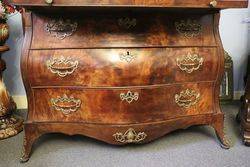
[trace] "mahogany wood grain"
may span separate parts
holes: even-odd
[[[216,46],[215,39],[214,39],[212,23],[213,23],[213,15],[187,15],[187,16],[179,14],[155,14],[151,13],[147,14],[123,12],[121,14],[118,10],[116,13],[108,14],[104,13],[98,14],[94,14],[90,13],[78,16],[68,16],[45,14],[33,14],[33,25],[40,25],[38,26],[34,26],[33,31],[34,33],[32,41],[31,49],[66,48],[92,48],[137,47],[152,47],[175,46]],[[72,23],[77,22],[78,26],[76,31],[72,35],[61,40],[53,36],[47,32],[45,30],[46,25],[53,20],[58,20],[62,18],[65,20],[69,19]],[[201,33],[193,38],[189,38],[181,34],[176,30],[175,23],[177,22],[181,22],[182,20],[186,22],[188,20],[195,21],[202,26]],[[119,25],[119,19],[126,17],[137,20],[135,27],[132,27],[128,29],[124,28]],[[78,19],[79,16],[82,19]]]
[[[37,122],[51,121],[54,122],[79,122],[94,123],[117,124],[143,123],[150,122],[162,121],[173,118],[184,116],[212,113],[213,111],[212,83],[202,83],[194,84],[188,84],[169,86],[154,88],[156,87],[144,88],[110,89],[68,89],[64,88],[54,89],[33,89],[34,94],[33,104],[36,104],[34,110],[29,112],[29,120]],[[54,108],[51,102],[52,97],[53,98],[63,97],[64,94],[75,99],[81,99],[81,106],[76,112],[66,115]],[[198,100],[196,104],[187,108],[179,106],[175,101],[175,95],[187,89],[191,89],[200,94],[200,100]],[[130,104],[125,100],[121,101],[120,94],[123,93],[127,94],[128,90],[133,93],[137,92],[139,96],[138,100],[133,100]]]
[[[147,143],[163,136],[172,131],[179,129],[185,129],[191,126],[196,125],[210,125],[217,120],[222,125],[214,126],[215,131],[219,130],[223,124],[223,116],[221,112],[217,114],[210,114],[198,115],[186,117],[182,117],[175,119],[170,119],[166,121],[152,123],[142,124],[118,125],[89,124],[83,123],[60,123],[56,122],[52,123],[42,123],[26,122],[25,125],[24,150],[24,153],[22,159],[24,162],[28,160],[31,154],[32,148],[33,143],[41,136],[48,133],[62,133],[72,135],[80,134],[103,141],[110,144],[119,145],[123,145],[127,143],[120,143],[115,140],[113,135],[118,132],[124,133],[131,127],[137,131],[135,132],[143,132],[147,134],[147,136],[145,140],[139,143],[139,144],[143,143]]]
[[[53,2],[52,6],[69,6],[71,7],[76,6],[74,7],[81,6],[98,6],[98,7],[103,6],[122,7],[120,6],[139,7],[171,7],[192,8],[211,8],[210,2],[213,0],[201,0],[197,1],[191,0],[142,0],[53,0]],[[217,0],[218,2],[216,8],[232,8],[247,7],[247,0]],[[50,6],[44,2],[46,1],[44,0],[9,0],[13,3],[17,5],[21,5],[26,7],[39,6]]]
[[[165,84],[200,81],[212,81],[216,80],[216,75],[218,71],[218,65],[217,48],[204,47],[202,48],[194,47],[192,48],[149,48],[135,49],[131,48],[117,49],[87,49],[55,50],[34,50],[30,51],[28,71],[30,71],[29,76],[28,75],[31,87],[49,86],[74,86],[97,87],[145,86],[148,85]],[[61,57],[68,58],[73,62],[78,61],[78,66],[71,74],[61,77],[57,74],[53,73],[46,63],[54,58],[60,59]],[[177,58],[187,57],[190,52],[191,55],[196,54],[205,61],[199,66],[198,61],[190,62],[196,64],[192,67],[199,68],[190,73],[181,69],[177,64]],[[127,55],[128,53],[135,58],[130,61],[126,61],[126,59],[121,59],[121,56]],[[189,66],[186,67],[191,69]]]
[[[209,10],[209,0],[202,0],[198,2],[193,0],[180,1],[176,0],[149,1],[139,0],[134,1],[128,0],[73,1],[55,0],[52,6],[47,6],[42,0],[14,0],[13,3],[21,4],[33,12],[24,14],[25,28],[25,40],[23,48],[21,65],[22,75],[28,98],[28,115],[24,127],[25,131],[23,161],[28,161],[33,144],[42,134],[49,133],[82,134],[109,143],[117,145],[132,143],[145,143],[158,138],[174,130],[188,127],[194,125],[209,125],[213,127],[223,148],[229,148],[223,129],[224,116],[219,105],[219,88],[224,70],[224,56],[222,44],[219,35],[219,8],[236,7],[245,7],[248,1],[218,1],[217,9]],[[50,73],[45,63],[49,58],[63,56],[79,60],[79,67],[71,75],[60,77]],[[61,40],[44,31],[47,22],[63,17],[78,22],[78,27],[72,35]],[[178,57],[187,52],[199,52],[199,56],[204,56],[204,65],[198,70],[190,74],[184,74],[175,64]],[[189,88],[200,92],[200,100],[189,108],[182,108],[175,103],[176,94]],[[202,25],[201,34],[187,37],[176,30],[175,23],[182,20],[195,20]],[[126,142],[122,143],[112,136],[118,132],[123,135],[130,127],[137,132],[143,132],[147,134],[145,140],[136,141],[134,132],[129,132],[125,138]],[[117,19],[125,17],[136,18],[136,26],[131,29],[124,29],[117,24]],[[137,58],[130,63],[117,60],[119,52],[127,52],[136,53]],[[139,93],[138,99],[128,103],[121,99],[121,94],[129,91]],[[180,7],[187,10],[180,11],[175,8],[168,9],[164,8],[156,13],[152,12],[143,12],[153,7],[159,8],[164,7]],[[124,7],[126,11],[101,11],[103,6]],[[67,11],[75,11],[66,16],[62,11],[58,14],[58,9],[53,6],[66,6]],[[61,97],[65,94],[69,97],[56,105],[51,99]],[[95,10],[87,12],[82,8],[77,10],[77,6],[96,6]],[[72,102],[72,96],[82,101],[78,110],[74,110],[78,101]],[[70,109],[73,113],[67,116],[61,114],[64,108]],[[183,28],[187,31],[192,31],[192,23]],[[182,99],[186,104],[194,99],[186,97]],[[140,6],[142,10],[136,12],[129,9]],[[45,7],[49,8],[49,13],[40,11]]]

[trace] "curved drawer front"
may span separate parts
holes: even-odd
[[[116,47],[138,47],[171,46],[215,46],[216,44],[213,33],[213,15],[201,15],[177,16],[179,15],[169,17],[168,14],[142,14],[140,13],[130,14],[119,12],[120,13],[106,14],[84,14],[83,16],[65,17],[53,15],[53,16],[42,14],[41,15],[35,14],[33,16],[33,41],[31,47],[33,49],[60,48],[77,48]]]
[[[152,49],[98,49],[68,50],[55,50],[33,51],[30,52],[29,61],[29,75],[31,86],[73,86],[100,87],[135,86],[173,83],[199,81],[211,81],[215,80],[216,75],[218,68],[218,59],[215,48],[164,48]]]
[[[30,119],[35,121],[82,122],[96,123],[119,124],[139,123],[160,121],[183,116],[212,113],[212,104],[213,100],[212,91],[213,90],[212,81],[207,83],[188,84],[182,85],[176,85],[156,88],[154,87],[143,88],[109,89],[65,89],[61,88],[47,89],[34,89],[34,102],[35,110],[30,112]]]

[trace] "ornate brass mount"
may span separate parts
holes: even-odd
[[[129,91],[125,94],[126,93],[122,93],[121,92],[120,97],[122,101],[126,100],[129,104],[130,103],[134,101],[137,101],[139,98],[139,93],[137,92],[131,93],[133,92]]]
[[[116,141],[122,143],[138,143],[144,140],[147,136],[148,135],[144,132],[139,132],[137,133],[133,128],[129,128],[124,134],[120,132],[118,132],[113,135]]]
[[[70,59],[72,58],[66,58],[62,56],[58,58],[52,58],[46,62],[47,67],[52,73],[56,74],[61,77],[64,77],[73,73],[78,67],[79,62],[78,61],[74,61]]]
[[[204,58],[198,56],[198,54],[194,54],[188,53],[187,55],[180,58],[178,58],[176,59],[177,65],[181,70],[186,72],[188,73],[192,73],[194,71],[198,70],[202,65],[204,61]]]
[[[67,37],[70,36],[77,30],[78,24],[77,22],[72,22],[72,21],[68,19],[64,20],[65,19],[61,19],[57,20],[52,20],[45,25],[45,31],[46,31],[53,36],[54,36],[62,40]]]
[[[202,29],[202,25],[200,24],[195,20],[188,19],[186,20],[182,20],[179,22],[175,22],[175,26],[177,31],[182,35],[188,38],[197,36],[201,33]]]
[[[81,105],[81,101],[80,99],[76,99],[73,97],[69,97],[65,94],[64,93],[63,97],[53,98],[51,100],[52,107],[56,109],[54,110],[61,111],[64,115],[68,115],[72,113],[77,111],[80,107]]]
[[[133,18],[126,17],[118,19],[118,25],[126,29],[134,28],[137,24],[137,22],[136,18]]]
[[[54,3],[53,2],[53,0],[45,0],[45,3],[50,4]]]
[[[126,54],[122,53],[120,55],[120,60],[123,60],[128,62],[129,63],[135,59],[136,58],[134,54],[132,54],[128,51],[127,50]]]
[[[0,117],[4,115],[6,115],[7,110],[1,102],[0,104]]]
[[[180,92],[180,94],[176,94],[175,97],[175,102],[181,107],[189,108],[190,107],[196,104],[197,104],[200,99],[200,93],[195,92],[194,90],[187,89],[185,90]]]
[[[212,7],[216,7],[218,3],[217,0],[212,0],[210,3],[211,8]]]

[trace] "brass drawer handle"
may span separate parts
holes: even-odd
[[[74,61],[70,59],[72,58],[66,58],[62,56],[58,58],[52,58],[49,60],[47,60],[46,64],[48,69],[54,74],[56,74],[61,77],[64,77],[73,73],[78,67],[79,62],[76,60]]]
[[[53,0],[45,0],[45,3],[50,4],[54,3],[53,2]]]
[[[118,25],[123,28],[128,29],[134,28],[137,24],[137,20],[138,19],[134,18],[125,17],[123,18],[118,19]]]
[[[52,20],[45,25],[45,31],[52,35],[53,36],[62,40],[67,37],[71,36],[77,30],[78,24],[77,22],[72,22],[71,20],[67,19],[66,20],[62,19],[57,19],[59,20]]]
[[[77,111],[80,107],[81,105],[81,101],[80,99],[76,99],[73,97],[69,97],[65,94],[64,93],[63,97],[52,98],[51,101],[52,107],[56,109],[54,110],[61,111],[64,115],[68,115],[72,113]]]
[[[202,30],[202,25],[200,24],[195,20],[188,19],[186,20],[182,20],[179,22],[175,22],[175,27],[178,33],[179,33],[184,36],[188,38],[194,37],[200,35]]]
[[[129,63],[133,61],[136,57],[133,53],[132,55],[131,52],[127,51],[125,54],[123,53],[120,54],[120,60],[125,61]]]
[[[121,92],[120,97],[123,102],[124,100],[128,102],[130,105],[131,102],[136,101],[139,99],[139,93],[137,92],[131,93],[133,92],[129,91],[126,93],[122,93]]]
[[[118,132],[113,135],[116,141],[122,143],[138,143],[146,139],[147,135],[145,132],[139,132],[137,133],[133,128],[129,128],[124,134],[120,132]]]
[[[180,94],[176,94],[175,97],[175,102],[181,107],[188,108],[196,104],[197,104],[200,99],[200,93],[195,92],[194,90],[187,89],[185,90],[180,92]]]
[[[192,73],[192,72],[197,70],[203,65],[204,59],[204,58],[198,56],[198,54],[194,54],[188,53],[187,55],[180,58],[178,58],[176,59],[177,65],[181,70],[186,72],[188,73]]]
[[[212,7],[216,7],[218,3],[217,0],[212,0],[210,3],[211,8]]]

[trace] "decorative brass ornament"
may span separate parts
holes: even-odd
[[[189,73],[193,73],[191,72],[198,70],[203,64],[204,60],[205,59],[201,57],[200,58],[198,54],[194,54],[188,53],[187,55],[180,58],[178,58],[176,59],[177,65],[181,70],[186,72]]]
[[[4,115],[5,114],[7,110],[1,102],[0,104],[0,116]]]
[[[52,20],[45,25],[45,31],[46,31],[53,36],[54,36],[62,40],[67,37],[72,35],[77,29],[78,23],[76,22],[72,22],[72,21],[68,19],[64,20],[65,19],[61,19],[57,20]]]
[[[218,3],[217,0],[212,0],[210,3],[211,8],[212,7],[216,7]]]
[[[79,62],[76,60],[74,61],[70,58],[66,58],[62,56],[58,58],[56,58],[54,57],[49,60],[46,61],[47,68],[54,74],[56,74],[61,77],[64,77],[73,73],[78,67]]]
[[[131,93],[133,92],[129,91],[125,94],[126,93],[122,93],[121,92],[120,97],[122,101],[126,100],[129,104],[130,103],[134,101],[137,101],[139,98],[139,93],[137,92]]]
[[[73,97],[69,97],[65,94],[64,93],[63,97],[53,98],[51,100],[52,107],[56,109],[54,110],[61,111],[64,115],[68,115],[72,113],[77,111],[80,107],[81,105],[81,101],[80,99],[76,99]]]
[[[144,140],[147,136],[148,135],[144,132],[139,132],[137,133],[133,128],[129,128],[124,134],[120,132],[118,132],[113,135],[116,141],[122,143],[138,143]]]
[[[175,22],[175,26],[177,31],[182,35],[188,38],[194,37],[197,36],[201,33],[202,29],[202,25],[200,24],[195,20],[188,19],[186,20],[182,20],[179,22]]]
[[[20,120],[13,117],[9,117],[11,118],[6,118],[0,119],[0,140],[3,139],[5,139],[13,136],[19,133],[22,129],[22,122],[20,122]],[[19,125],[20,126],[20,130],[15,126]]]
[[[54,3],[53,2],[53,0],[45,0],[45,3],[50,4]]]
[[[125,18],[122,18],[118,19],[118,25],[126,29],[134,28],[135,27],[137,23],[137,19],[135,18],[123,17]]]
[[[9,27],[7,23],[3,22],[4,23],[0,23],[0,45],[3,46],[8,38],[9,36]]]
[[[196,104],[197,104],[200,99],[200,93],[195,92],[194,90],[187,89],[185,90],[180,92],[180,94],[176,94],[175,97],[175,102],[181,107],[188,108]]]
[[[129,63],[135,59],[136,58],[134,54],[132,54],[128,51],[127,50],[126,54],[122,53],[120,55],[120,60],[122,60],[123,62],[123,60]]]

